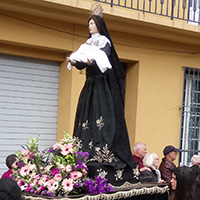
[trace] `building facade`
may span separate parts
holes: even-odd
[[[162,4],[155,10],[158,1],[150,1],[144,4],[133,5],[134,1],[98,1],[104,7],[104,18],[120,59],[126,71],[126,87],[125,114],[132,149],[134,143],[140,141],[146,143],[149,152],[156,152],[161,158],[163,149],[166,145],[171,144],[182,149],[180,164],[189,164],[190,156],[199,149],[199,115],[198,108],[200,101],[199,95],[200,43],[200,30],[198,24],[198,9],[193,12],[194,2],[178,1],[175,6],[173,1],[169,2],[169,6]],[[88,30],[87,23],[90,7],[96,1],[88,0],[36,0],[32,2],[25,0],[16,0],[6,1],[0,0],[0,96],[0,175],[5,169],[5,157],[24,146],[31,136],[36,137],[40,133],[39,140],[42,148],[46,148],[62,138],[64,130],[72,136],[76,108],[79,95],[85,80],[85,71],[79,71],[74,68],[70,71],[66,68],[67,64],[66,57],[78,48],[88,37]],[[168,9],[170,14],[157,14],[163,10]],[[182,5],[181,13],[176,9],[176,5]],[[193,13],[186,19],[184,13]]]

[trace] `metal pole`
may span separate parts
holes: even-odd
[[[175,0],[172,0],[172,7],[171,16],[171,20],[173,20],[174,14],[174,12]]]
[[[111,7],[113,7],[113,0],[111,0]]]

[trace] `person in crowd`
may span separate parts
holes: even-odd
[[[8,171],[7,171],[3,174],[1,178],[10,178],[13,172],[12,173],[12,168],[13,168],[15,163],[17,159],[17,156],[14,154],[12,154],[6,157],[6,164],[8,168]]]
[[[196,176],[192,168],[191,167],[183,166],[181,167],[179,167],[172,169],[172,174],[171,185],[170,200],[197,200],[198,198],[198,190],[200,189],[197,189]]]
[[[133,147],[133,154],[134,152],[133,157],[139,164],[139,168],[140,172],[146,169],[145,167],[144,169],[143,160],[143,159],[147,153],[147,151],[146,144],[142,143],[143,142],[140,142],[136,143]]]
[[[191,161],[192,167],[194,165],[198,165],[200,168],[200,155],[193,155],[191,159]]]
[[[200,156],[198,155],[193,155],[191,159],[191,162],[192,166],[191,166],[194,171],[196,174],[196,180],[200,180]]]
[[[22,193],[20,188],[17,184],[16,182],[11,179],[7,178],[2,178],[4,179],[0,179],[0,200],[23,200]]]
[[[92,11],[92,14],[88,20],[89,38],[84,44],[82,44],[76,52],[72,53],[68,59],[68,69],[74,66],[79,70],[86,69],[86,80],[80,95],[76,113],[73,135],[81,139],[83,147],[82,150],[88,152],[90,156],[87,165],[89,169],[89,176],[91,177],[95,175],[95,173],[103,173],[110,183],[114,185],[123,185],[125,182],[134,183],[138,182],[137,178],[138,178],[137,162],[133,159],[130,146],[124,114],[124,91],[125,93],[124,82],[125,74],[122,67],[109,34],[104,20],[101,13]]]
[[[143,165],[147,168],[149,169],[147,171],[147,169],[143,171],[140,174],[140,181],[143,182],[149,182],[160,183],[164,183],[163,179],[162,181],[161,178],[161,174],[159,170],[158,171],[159,162],[159,158],[157,154],[155,153],[147,153],[144,158],[143,163]]]
[[[163,151],[164,157],[162,160],[161,165],[160,163],[159,169],[161,173],[161,179],[163,179],[169,186],[170,182],[170,181],[172,177],[172,172],[171,170],[176,167],[176,166],[173,161],[175,161],[177,157],[177,154],[179,151],[180,150],[171,145],[169,145],[165,147]]]

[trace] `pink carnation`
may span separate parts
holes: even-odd
[[[29,174],[30,170],[29,166],[27,165],[26,165],[22,167],[20,171],[20,175],[23,177]]]
[[[55,175],[54,178],[56,181],[61,181],[62,179],[62,177],[60,173],[59,173]]]
[[[23,154],[25,156],[29,154],[30,150],[29,152],[29,149],[25,149],[27,150],[22,150],[21,154],[22,152],[22,156]]]
[[[78,178],[82,177],[82,173],[78,171],[74,171],[70,173],[70,177],[74,180],[78,179]]]
[[[29,183],[31,187],[33,187],[37,185],[38,184],[38,180],[34,179],[32,183]]]
[[[65,156],[73,152],[73,148],[72,144],[64,144],[61,148],[61,154]]]
[[[49,179],[47,175],[44,175],[39,181],[39,185],[43,186],[47,187],[46,186],[48,183]]]
[[[40,175],[37,175],[33,178],[36,179],[40,179]]]

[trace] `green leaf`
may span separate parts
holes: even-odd
[[[70,139],[71,137],[68,133],[67,134],[65,130],[64,132],[64,138],[66,139]]]

